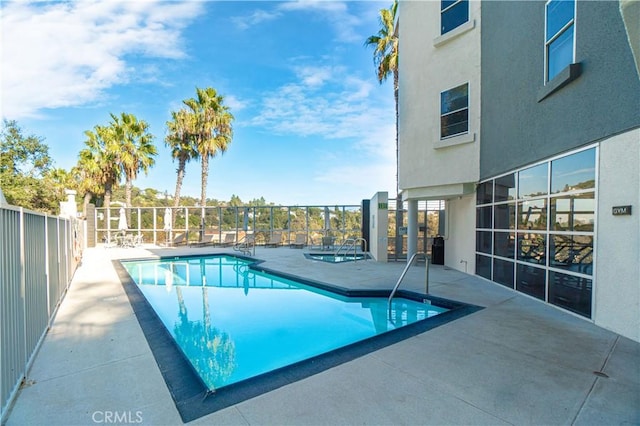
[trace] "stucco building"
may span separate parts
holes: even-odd
[[[417,249],[413,245],[418,229],[414,219],[418,200],[446,199],[445,266],[467,271],[573,313],[640,342],[640,121],[640,79],[629,36],[636,30],[626,27],[619,3],[565,0],[537,1],[456,1],[401,1],[399,9],[400,34],[399,105],[399,184],[404,201],[408,201],[409,255]]]

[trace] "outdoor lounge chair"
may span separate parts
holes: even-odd
[[[223,247],[228,247],[234,245],[236,238],[236,237],[235,233],[231,232],[226,234],[225,235],[224,240],[217,244],[218,246]]]
[[[213,245],[217,243],[217,235],[215,234],[205,234],[202,239],[201,241],[190,244],[191,247],[205,247],[203,246]]]
[[[294,241],[290,243],[290,248],[301,248],[305,247],[307,242],[307,238],[306,234],[302,233],[298,233],[297,235],[296,233],[295,239]]]
[[[186,245],[188,242],[186,233],[181,233],[177,235],[176,235],[173,240],[172,243],[173,246],[177,246]]]
[[[282,233],[278,231],[272,233],[270,240],[265,243],[265,247],[277,247],[281,245],[282,243]]]

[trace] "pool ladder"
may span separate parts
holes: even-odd
[[[392,300],[409,269],[421,253],[414,253],[410,259],[407,263],[398,280],[392,290],[389,296],[388,301],[388,318],[392,323]],[[425,286],[425,293],[428,294],[429,292],[429,257],[425,256],[426,269]]]
[[[367,260],[367,243],[366,239],[360,237],[358,238],[347,238],[337,250],[334,254],[335,257],[339,256],[341,250],[344,248],[345,255],[348,255],[350,250],[353,249],[354,261],[357,261],[356,250],[357,252],[357,246],[358,242],[364,243],[364,259]]]

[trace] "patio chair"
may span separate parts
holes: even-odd
[[[204,247],[209,245],[213,245],[217,243],[217,235],[215,234],[205,234],[200,242],[195,242],[189,245],[191,247]]]
[[[177,246],[186,245],[188,242],[186,233],[181,233],[176,235],[171,243],[173,246]]]
[[[280,231],[277,231],[273,232],[270,239],[265,243],[265,247],[277,247],[281,245],[282,243],[282,234]]]
[[[224,240],[217,244],[220,247],[228,247],[234,245],[234,244],[236,240],[236,236],[234,232],[229,233],[225,234]]]
[[[295,240],[289,244],[290,248],[304,248],[305,245],[306,247],[307,239],[307,235],[303,233],[299,233],[295,235]]]

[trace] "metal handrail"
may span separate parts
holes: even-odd
[[[233,249],[247,255],[252,255],[252,251],[255,257],[255,235],[246,235],[241,241],[234,245]]]
[[[367,259],[366,254],[368,252],[367,249],[368,248],[366,239],[361,237],[356,238],[347,238],[337,250],[334,254],[334,256],[338,256],[339,252],[343,247],[347,246],[346,251],[348,255],[349,249],[353,248],[354,258],[354,262],[357,261],[357,243],[360,241],[364,243],[364,248],[365,260]]]
[[[388,299],[388,316],[391,321],[391,315],[392,309],[391,305],[393,296],[394,296],[412,264],[417,257],[419,253],[414,253],[408,262],[403,271],[397,282],[392,290]]]

